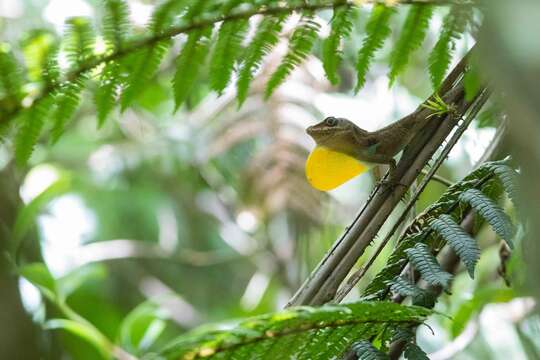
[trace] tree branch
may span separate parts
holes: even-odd
[[[335,0],[333,1],[323,1],[313,4],[303,3],[299,3],[295,5],[283,5],[250,8],[246,10],[233,12],[225,15],[222,14],[197,20],[191,23],[174,26],[158,34],[136,39],[129,42],[124,46],[115,50],[110,54],[93,58],[88,60],[70,71],[65,75],[64,80],[56,83],[47,85],[33,100],[33,106],[50,94],[62,88],[65,84],[73,81],[77,79],[87,72],[105,63],[116,60],[147,47],[152,46],[161,41],[167,40],[181,34],[214,25],[219,22],[232,20],[247,19],[257,15],[276,15],[295,12],[324,10],[338,6],[356,6],[355,1],[341,0]],[[435,5],[455,5],[474,4],[474,1],[444,0],[400,0],[398,4]],[[9,109],[10,110],[2,109],[0,119],[0,125],[4,125],[17,116],[21,112],[29,108],[21,102]],[[361,3],[385,3],[385,0],[365,0]]]

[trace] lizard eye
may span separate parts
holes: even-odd
[[[337,125],[338,120],[334,117],[327,117],[325,120],[325,124],[328,126],[332,127]]]

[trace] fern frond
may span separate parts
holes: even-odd
[[[463,5],[453,5],[449,13],[445,16],[439,38],[430,54],[428,59],[430,75],[432,82],[434,88],[438,88],[442,81],[451,61],[452,53],[455,47],[456,41],[460,39],[468,24],[470,23],[472,15],[472,7]]]
[[[18,165],[25,165],[32,153],[42,131],[45,121],[47,118],[53,105],[53,98],[50,96],[40,100],[36,105],[35,103],[22,119],[23,121],[15,137],[15,160]]]
[[[249,23],[247,19],[241,19],[239,20],[225,21],[221,26],[219,30],[217,40],[210,63],[210,87],[220,95],[229,83],[235,63],[241,54],[242,48],[242,43],[247,31]]]
[[[391,333],[385,330],[399,325],[414,326],[424,321],[430,310],[412,306],[405,306],[388,302],[361,302],[343,305],[329,305],[315,308],[305,306],[243,320],[235,328],[215,331],[197,331],[190,335],[182,335],[160,353],[160,359],[193,359],[206,357],[214,359],[295,359],[302,360],[339,358],[356,341],[367,340],[377,335],[382,342],[388,341]],[[359,350],[362,351],[363,347],[359,345]]]
[[[418,287],[403,276],[399,275],[389,281],[385,281],[385,285],[390,286],[390,290],[394,293],[407,297],[411,297],[414,305],[422,306],[429,308],[433,307],[435,303],[435,297],[433,293],[427,290]]]
[[[89,19],[82,17],[74,17],[68,19],[66,22],[66,29],[64,49],[68,60],[73,68],[80,66],[94,55],[95,39],[94,31],[90,23]]]
[[[66,82],[55,97],[56,109],[52,117],[54,122],[51,132],[51,143],[56,143],[65,130],[65,126],[75,113],[79,105],[81,97],[81,93],[84,87],[83,83],[84,79],[78,79],[71,82]]]
[[[429,22],[433,14],[433,6],[429,5],[421,4],[419,5],[412,5],[408,13],[403,27],[392,51],[389,61],[390,67],[389,77],[390,87],[397,77],[405,68],[412,53],[420,47],[427,33]]]
[[[417,345],[414,343],[410,342],[405,346],[404,353],[404,358],[408,360],[429,360],[429,358],[425,352]]]
[[[259,68],[265,55],[269,53],[279,41],[279,35],[286,17],[285,15],[273,17],[265,17],[258,26],[258,29],[252,40],[245,50],[244,58],[239,73],[237,84],[237,92],[238,104],[241,105],[245,100],[247,96],[250,84],[253,78],[254,74]]]
[[[116,106],[118,91],[119,93],[121,79],[120,78],[121,73],[120,70],[121,68],[119,62],[110,62],[105,65],[99,77],[99,84],[94,93],[94,100],[96,107],[98,122],[98,128],[100,128],[105,122],[109,114],[114,108]]]
[[[356,353],[358,360],[388,360],[389,356],[373,346],[371,342],[367,340],[359,341],[352,345],[351,349]]]
[[[506,192],[514,204],[516,204],[517,198],[517,193],[518,173],[508,165],[495,163],[491,166],[495,174],[500,181]]]
[[[125,0],[105,0],[104,3],[105,13],[103,21],[103,37],[109,49],[120,49],[124,43],[129,30],[129,10]]]
[[[465,265],[471,278],[474,278],[474,269],[480,255],[480,251],[475,239],[474,239],[467,233],[455,222],[451,216],[445,214],[430,222],[430,226],[440,235],[441,235],[448,244],[455,252],[458,255]]]
[[[50,31],[40,29],[32,31],[26,36],[22,42],[22,50],[24,57],[24,61],[26,65],[29,80],[36,82],[39,82],[43,80],[43,73],[46,63],[51,51],[56,47],[57,40],[54,34]]]
[[[268,81],[265,91],[265,98],[269,98],[273,92],[286,78],[291,72],[295,68],[305,60],[309,54],[317,37],[320,26],[315,20],[313,12],[308,12],[303,15],[299,25],[296,28],[290,39],[288,52],[285,56],[280,64]]]
[[[175,111],[179,108],[185,100],[196,81],[198,77],[200,68],[204,65],[204,61],[208,51],[212,29],[210,27],[204,29],[196,30],[190,33],[186,42],[180,54],[176,60],[176,71],[173,80],[173,85],[175,101]]]
[[[420,273],[425,281],[432,285],[439,285],[445,288],[447,288],[452,277],[452,275],[444,271],[440,266],[436,259],[431,252],[427,245],[419,243],[412,248],[406,249],[405,251],[410,261]]]
[[[168,40],[163,40],[134,54],[131,58],[128,66],[130,70],[120,99],[121,111],[123,111],[134,101],[135,97],[141,93],[147,84],[157,71],[163,58],[170,48],[171,42]]]
[[[58,62],[58,55],[59,47],[55,44],[49,48],[47,52],[44,54],[41,67],[42,69],[41,78],[45,86],[52,87],[59,83],[60,77],[60,68]]]
[[[149,25],[149,29],[152,33],[157,34],[161,33],[165,29],[172,25],[175,15],[181,12],[186,5],[187,0],[167,0],[157,6],[152,15]]]
[[[354,91],[357,92],[365,85],[366,77],[370,65],[376,51],[380,49],[391,32],[389,25],[389,21],[391,17],[395,12],[394,8],[379,4],[374,7],[366,26],[366,37],[364,38],[362,46],[358,54],[358,58],[356,63],[357,79],[357,83]]]
[[[18,63],[10,49],[10,45],[0,43],[0,99],[7,98],[11,99],[15,102],[20,99],[23,81],[22,71],[18,64]]]
[[[494,230],[502,239],[506,241],[510,248],[513,248],[512,239],[515,233],[514,227],[510,219],[503,209],[499,207],[496,203],[479,190],[475,189],[469,189],[460,195],[459,199],[463,202],[470,204],[472,208],[474,208],[478,214],[490,224]]]
[[[331,22],[331,30],[329,36],[323,41],[322,48],[322,54],[323,66],[327,79],[335,86],[339,81],[337,73],[338,68],[342,60],[342,52],[341,48],[343,40],[349,36],[353,28],[352,17],[354,13],[352,8],[348,6],[336,6],[334,9],[334,13]]]

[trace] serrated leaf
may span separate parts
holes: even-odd
[[[255,73],[259,68],[265,55],[269,53],[279,41],[278,35],[281,30],[286,17],[285,15],[274,17],[265,17],[261,22],[252,40],[245,50],[243,61],[239,73],[237,84],[237,94],[239,107],[245,101],[249,88],[251,82]]]
[[[322,60],[326,76],[331,83],[335,85],[339,82],[337,71],[342,60],[342,52],[341,47],[344,40],[349,37],[353,27],[352,21],[353,9],[348,6],[334,6],[334,13],[331,22],[331,30],[329,36],[323,41],[322,48]]]
[[[391,86],[397,77],[405,68],[412,53],[421,46],[427,33],[429,22],[433,14],[433,6],[425,4],[411,5],[404,24],[400,32],[399,38],[396,42],[393,50],[390,55],[390,65],[389,80]]]
[[[84,79],[78,79],[65,83],[59,91],[59,92],[55,97],[56,108],[52,117],[54,123],[51,132],[51,143],[56,143],[64,132],[66,126],[75,113],[79,105],[81,97],[81,93],[84,87],[83,83]]]
[[[204,64],[204,60],[208,51],[212,29],[210,28],[205,28],[191,32],[180,54],[176,60],[176,71],[173,80],[173,86],[175,101],[175,111],[179,108],[187,98],[197,79],[201,68]]]
[[[117,62],[110,62],[105,65],[99,77],[99,85],[96,89],[94,95],[94,100],[96,107],[98,122],[98,128],[102,127],[111,111],[113,110],[116,105],[119,91],[121,84],[120,73],[120,64]]]
[[[220,95],[229,83],[235,63],[241,55],[242,49],[242,43],[247,31],[249,23],[247,19],[241,19],[224,22],[219,29],[218,36],[212,57],[210,63],[210,87]]]
[[[445,214],[430,222],[430,226],[440,235],[441,235],[448,244],[460,258],[465,265],[471,278],[474,278],[474,269],[480,256],[480,251],[475,240],[456,223],[451,216]]]
[[[355,353],[358,359],[359,360],[388,360],[389,356],[373,346],[371,342],[367,340],[363,340],[353,344],[352,349]]]
[[[469,189],[461,194],[459,198],[463,202],[470,204],[480,216],[486,220],[492,227],[497,234],[508,244],[510,248],[513,248],[512,238],[514,237],[515,231],[514,227],[510,219],[503,209],[499,207],[496,203],[479,190],[475,189]]]
[[[357,83],[354,91],[357,92],[364,86],[366,80],[366,76],[375,53],[378,50],[383,46],[384,42],[392,32],[389,26],[390,17],[396,12],[394,8],[380,4],[378,4],[373,9],[366,26],[366,36],[363,41],[362,47],[359,51],[356,63],[357,79]]]
[[[265,91],[265,98],[269,98],[275,89],[282,84],[289,74],[305,60],[311,51],[317,37],[320,26],[315,20],[313,12],[308,12],[303,15],[299,25],[295,29],[290,39],[288,51],[278,67],[271,76],[267,84]]]
[[[32,153],[42,131],[46,120],[53,107],[53,99],[51,96],[47,96],[31,107],[21,119],[23,122],[20,126],[15,138],[15,158],[18,165],[22,165],[26,164]]]
[[[427,245],[419,243],[412,248],[406,249],[405,251],[410,261],[420,273],[425,281],[433,285],[439,285],[445,288],[447,288],[452,277],[452,275],[444,271],[440,266],[436,259],[432,254]]]
[[[472,15],[472,7],[459,4],[452,6],[449,13],[445,16],[438,40],[428,58],[429,68],[432,84],[435,89],[439,87],[450,64],[453,50],[455,49],[456,41],[460,39],[468,24],[470,23]]]
[[[65,41],[64,45],[64,49],[71,66],[75,68],[84,64],[84,62],[94,56],[95,39],[95,35],[89,19],[82,17],[71,17],[66,22],[66,33],[64,37]]]
[[[103,20],[103,33],[104,39],[109,49],[120,49],[124,43],[129,31],[129,11],[127,3],[123,0],[105,0],[104,3],[105,14]]]

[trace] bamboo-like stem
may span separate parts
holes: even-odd
[[[333,299],[338,288],[358,259],[373,240],[377,233],[404,195],[407,189],[412,183],[459,121],[460,116],[451,116],[447,114],[433,116],[430,111],[421,106],[415,111],[415,116],[432,116],[432,120],[411,142],[404,152],[397,166],[394,178],[389,181],[399,186],[377,186],[373,194],[353,221],[351,225],[346,228],[344,233],[335,243],[290,301],[287,306],[300,305],[320,305]],[[432,99],[437,94],[442,94],[444,101],[454,105],[456,114],[464,114],[472,104],[464,99],[464,91],[462,81],[468,59],[468,55],[461,60],[447,77],[438,92],[432,95],[428,100]]]
[[[364,266],[357,272],[350,276],[345,285],[338,292],[333,302],[340,302],[352,289],[360,280],[364,276],[396,231],[406,219],[409,212],[416,202],[421,194],[425,189],[427,185],[446,158],[452,149],[476,116],[489,97],[489,92],[485,89],[478,97],[467,116],[463,122],[454,133],[451,138],[446,144],[426,175],[418,186],[406,205],[398,219],[391,229],[372,255],[365,266]]]

